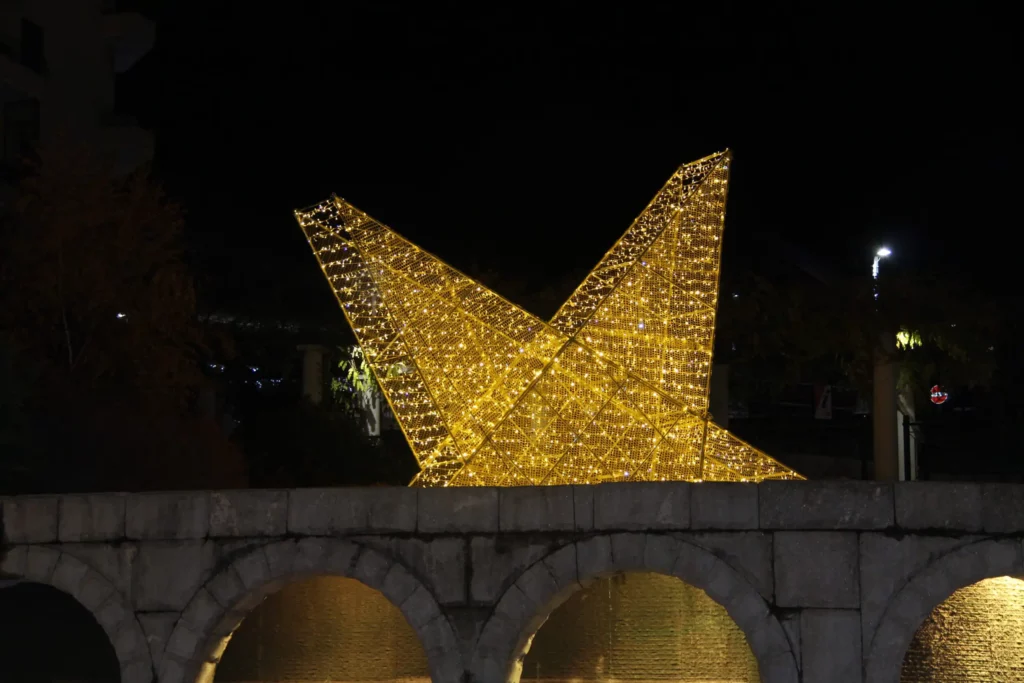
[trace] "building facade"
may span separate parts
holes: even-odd
[[[122,172],[129,172],[153,157],[153,136],[130,118],[118,112],[116,104],[116,77],[131,68],[151,49],[156,35],[153,22],[137,13],[120,11],[116,3],[109,0],[11,0],[0,4],[0,201],[6,199],[27,155],[38,143],[65,135],[99,150]]]

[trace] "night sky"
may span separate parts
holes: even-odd
[[[776,244],[788,254],[803,251],[834,269],[867,268],[877,244],[893,247],[892,267],[970,274],[986,285],[1001,286],[1020,268],[1010,250],[1018,228],[1020,27],[995,5],[936,3],[896,11],[895,4],[810,3],[804,8],[778,3],[620,3],[616,10],[589,3],[493,3],[295,2],[282,5],[177,0],[145,7],[158,26],[156,48],[119,82],[119,105],[157,133],[156,171],[188,210],[189,232],[208,292],[221,307],[266,305],[279,312],[328,309],[334,302],[290,211],[337,193],[458,267],[496,270],[537,287],[582,279],[678,165],[730,146],[735,154],[726,229],[724,274],[758,266]]]

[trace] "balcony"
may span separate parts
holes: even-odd
[[[44,85],[44,79],[41,74],[22,64],[17,52],[12,43],[4,38],[0,38],[0,103],[41,97]]]
[[[115,73],[122,73],[134,66],[142,57],[152,49],[155,39],[155,23],[137,12],[113,12],[103,16],[103,29],[105,38],[111,44]]]

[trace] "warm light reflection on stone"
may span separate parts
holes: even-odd
[[[759,680],[757,664],[743,634],[724,609],[702,591],[674,577],[651,574],[626,574],[599,580],[574,595],[554,612],[537,633],[524,662],[521,681],[544,681],[548,683],[575,681],[683,682],[722,683],[755,682]]]
[[[901,679],[902,683],[1005,683],[1024,682],[1024,581],[1010,577],[1000,577],[985,580],[957,591],[934,610],[915,635],[904,661]]]
[[[399,683],[429,683],[429,674],[426,656],[417,636],[400,611],[380,593],[353,579],[338,577],[320,577],[287,586],[271,596],[248,615],[231,638],[214,678],[217,683],[249,681],[298,683],[311,682],[353,683],[367,681],[385,681]]]

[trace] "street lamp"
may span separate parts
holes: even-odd
[[[877,299],[878,295],[877,281],[879,273],[879,268],[881,260],[890,256],[892,253],[890,249],[883,246],[877,250],[872,263],[872,278],[876,281],[874,289],[874,298]]]
[[[889,257],[892,253],[890,249],[886,247],[880,247],[877,251],[873,260],[872,269],[872,275],[874,279],[878,279],[879,270],[879,266],[881,259]]]

